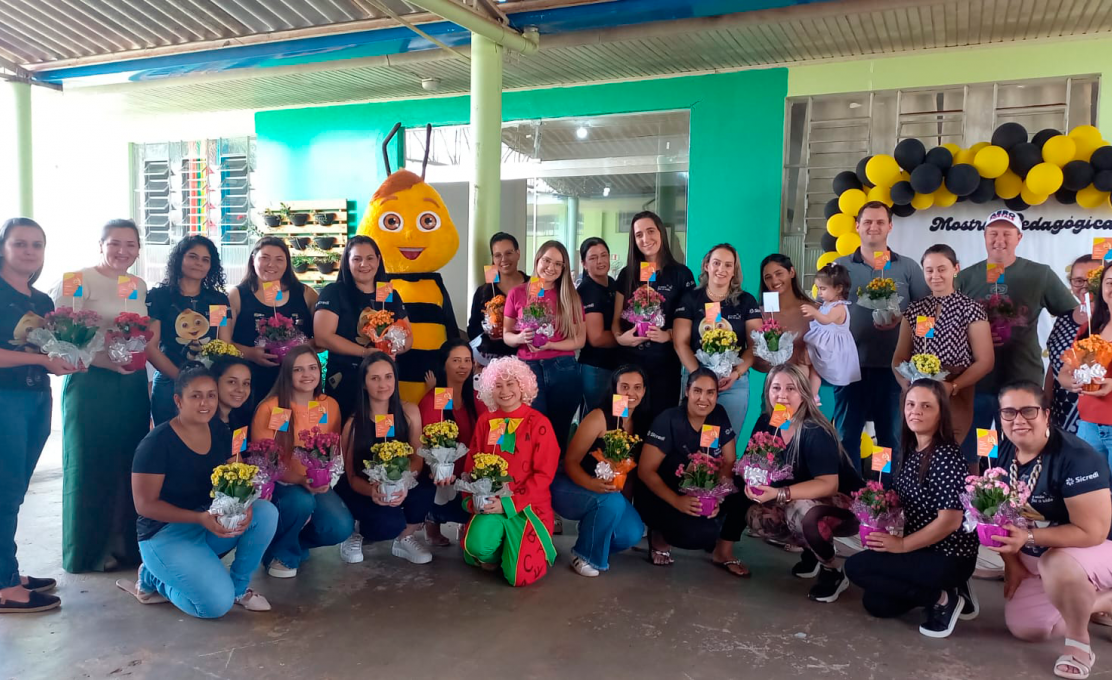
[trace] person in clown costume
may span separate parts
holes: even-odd
[[[524,586],[539,580],[555,560],[556,554],[551,537],[554,519],[550,489],[559,464],[560,452],[551,423],[546,417],[529,406],[538,393],[535,375],[524,362],[512,357],[493,359],[480,376],[479,397],[491,410],[479,417],[465,464],[465,475],[473,470],[478,456],[497,456],[505,460],[510,495],[488,499],[480,508],[471,494],[463,493],[463,507],[474,516],[467,525],[461,542],[466,562],[490,570],[501,568],[506,579],[512,586]]]
[[[459,235],[441,196],[416,173],[403,169],[391,173],[386,147],[401,126],[399,122],[382,143],[388,177],[376,191],[356,233],[372,237],[381,249],[381,257],[389,279],[404,301],[413,334],[412,349],[397,358],[402,400],[418,404],[426,390],[425,375],[436,363],[439,349],[447,339],[460,336],[449,294],[438,270],[447,265],[458,249]]]

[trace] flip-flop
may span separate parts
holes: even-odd
[[[659,550],[650,548],[649,555],[649,561],[651,565],[662,567],[674,565],[674,559],[671,557],[670,550]],[[654,555],[662,556],[666,561],[658,563],[653,558]]]
[[[712,561],[714,565],[723,569],[729,573],[739,578],[749,578],[751,574],[747,566],[743,564],[741,560],[737,559],[733,559],[723,562]],[[742,571],[738,572],[729,568],[735,565],[742,567]]]

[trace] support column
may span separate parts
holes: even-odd
[[[33,217],[33,182],[31,112],[31,84],[11,81],[0,83],[11,90],[6,98],[11,102],[14,126],[10,133],[14,155],[10,160],[15,184],[13,188],[16,199],[16,211],[20,216]]]
[[[471,133],[474,150],[474,174],[469,190],[470,213],[469,218],[469,293],[483,281],[483,265],[489,264],[488,241],[500,228],[501,180],[502,66],[502,48],[490,39],[471,33]]]

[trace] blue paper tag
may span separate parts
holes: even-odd
[[[283,291],[279,288],[276,292],[275,299],[276,302],[282,301],[284,299],[283,295]]]
[[[137,300],[138,298],[138,293],[137,289],[133,289],[129,294],[127,298],[129,300]]]
[[[283,432],[288,432],[289,430],[289,422],[291,422],[287,419],[281,426],[278,431]]]

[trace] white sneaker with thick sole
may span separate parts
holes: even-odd
[[[269,576],[277,578],[294,578],[297,574],[297,568],[288,567],[279,560],[273,560],[270,564],[267,570]]]
[[[271,611],[271,606],[265,597],[249,589],[241,596],[235,599],[235,603],[249,611],[258,612]]]
[[[351,564],[361,563],[365,558],[362,551],[363,541],[363,537],[358,533],[353,533],[350,537],[342,542],[339,547],[341,558],[343,562]]]
[[[1001,556],[984,546],[980,546],[975,570],[973,574],[974,578],[989,580],[1002,580],[1004,577],[1004,564]]]
[[[394,540],[391,551],[394,556],[399,557],[415,564],[425,564],[432,561],[432,554],[414,535],[410,535],[403,538]]]
[[[585,577],[596,577],[600,575],[600,571],[592,566],[588,563],[577,556],[572,556],[571,561],[571,568],[577,573]]]

